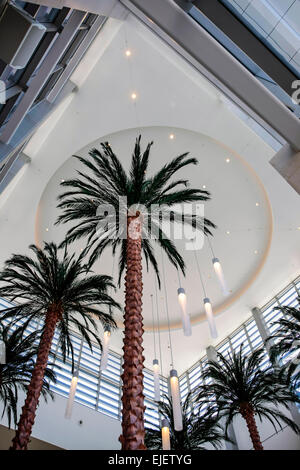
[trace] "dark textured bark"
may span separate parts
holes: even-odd
[[[44,376],[48,361],[49,354],[51,347],[56,325],[60,317],[61,313],[58,308],[50,307],[47,313],[45,321],[45,328],[40,341],[36,362],[28,388],[27,395],[18,426],[11,449],[14,450],[27,450],[33,424],[34,424],[36,412],[39,401],[40,394],[42,389]]]
[[[144,427],[144,412],[145,408],[144,404],[143,385],[143,364],[144,360],[142,343],[143,339],[142,294],[143,289],[142,276],[141,243],[141,223],[139,219],[135,217],[128,217],[127,224],[127,242],[126,263],[125,290],[125,313],[124,324],[125,328],[123,346],[124,355],[123,372],[122,376],[123,386],[122,402],[123,406],[122,413],[122,434],[119,439],[122,445],[122,450],[145,450],[144,439],[145,434]]]
[[[255,420],[254,413],[252,406],[248,403],[243,403],[240,407],[240,411],[242,415],[246,422],[249,432],[253,445],[254,450],[264,450],[262,445],[257,427]]]

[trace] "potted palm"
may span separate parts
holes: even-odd
[[[224,416],[226,432],[235,415],[241,415],[246,422],[254,450],[263,450],[255,416],[261,420],[265,417],[274,427],[276,431],[276,424],[282,429],[282,423],[292,428],[295,433],[300,434],[300,428],[282,412],[275,408],[281,405],[287,409],[290,403],[300,403],[299,397],[287,386],[287,379],[269,364],[265,369],[260,368],[265,355],[265,349],[259,349],[248,355],[243,354],[243,346],[227,358],[218,352],[218,361],[209,361],[208,365],[203,374],[203,379],[212,381],[209,385],[203,385],[199,387],[197,401],[209,404],[214,407],[220,418]]]
[[[161,228],[161,224],[164,220],[173,223],[188,224],[207,234],[211,233],[209,229],[215,227],[211,221],[196,214],[182,216],[175,207],[179,204],[208,201],[210,194],[206,191],[187,187],[189,181],[181,178],[172,179],[185,167],[197,165],[197,159],[188,157],[188,153],[182,154],[163,166],[153,175],[149,176],[149,160],[152,143],[148,144],[143,153],[141,149],[141,136],[136,141],[132,157],[130,171],[126,172],[120,160],[114,153],[109,143],[101,143],[101,150],[93,148],[86,158],[75,156],[85,169],[78,171],[79,177],[61,182],[66,191],[59,196],[59,208],[63,210],[56,223],[65,223],[74,222],[74,226],[67,231],[65,243],[68,244],[81,238],[86,238],[92,264],[110,245],[114,255],[119,247],[119,285],[125,269],[125,297],[123,357],[122,432],[120,439],[123,450],[131,450],[144,449],[144,414],[143,377],[143,327],[142,304],[143,284],[142,255],[147,263],[151,264],[159,278],[158,266],[152,243],[153,237],[173,265],[185,273],[185,263],[172,240]],[[156,212],[152,213],[154,205]]]
[[[27,395],[13,443],[13,449],[20,450],[26,450],[34,421],[53,339],[56,328],[59,334],[58,341],[64,357],[70,353],[73,359],[73,349],[70,336],[72,328],[76,328],[92,349],[91,339],[95,340],[101,347],[101,342],[97,334],[97,327],[94,316],[105,326],[115,327],[115,323],[110,314],[103,311],[105,307],[120,307],[108,293],[108,289],[114,287],[110,276],[91,274],[84,262],[85,251],[79,257],[69,256],[65,249],[60,257],[60,251],[54,243],[45,243],[43,249],[33,245],[29,246],[34,256],[19,255],[14,254],[6,262],[4,268],[0,274],[0,296],[5,297],[12,302],[18,299],[20,303],[1,312],[2,321],[12,318],[24,320],[22,327],[24,332],[32,320],[41,320],[43,324],[35,364],[27,391]]]

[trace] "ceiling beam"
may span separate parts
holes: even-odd
[[[47,81],[59,60],[68,47],[86,15],[86,12],[80,11],[73,11],[70,18],[44,60],[37,72],[36,76],[32,79],[17,108],[4,128],[0,138],[0,141],[5,144],[9,144],[16,131],[41,90]]]
[[[195,67],[214,85],[259,123],[269,132],[276,137],[281,136],[281,142],[287,141],[295,150],[300,150],[300,122],[289,109],[285,106],[220,44],[172,0],[151,0],[121,0],[119,1],[138,17]]]
[[[100,15],[104,16],[108,16],[117,19],[122,19],[123,7],[120,8],[120,4],[119,0],[31,0],[30,3],[32,4],[36,4],[45,6],[55,8],[60,8],[67,7],[78,10],[86,11]]]
[[[204,15],[231,40],[255,63],[289,95],[293,94],[292,83],[299,78],[296,74],[291,71],[272,51],[225,6],[217,0],[195,0],[193,3],[201,12]]]

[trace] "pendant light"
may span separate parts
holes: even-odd
[[[210,248],[213,256],[212,261],[215,273],[219,282],[222,292],[224,296],[228,296],[229,295],[229,291],[227,287],[222,267],[219,259],[215,256],[212,245],[210,241],[209,237],[207,237]]]
[[[100,367],[100,371],[106,370],[108,362],[109,347],[111,332],[111,330],[109,326],[106,326],[104,330],[103,341],[103,347],[101,357]]]
[[[69,395],[65,412],[65,416],[66,420],[71,418],[74,401],[78,382],[79,371],[79,367],[81,358],[83,343],[83,338],[82,338],[80,346],[79,352],[76,369],[74,371],[72,379],[70,388]]]
[[[163,253],[162,254],[162,259],[163,275],[165,295],[166,307],[168,325],[169,341],[170,350],[171,358],[171,363],[170,378],[169,376],[170,383],[172,403],[173,414],[174,420],[174,429],[177,431],[181,431],[183,428],[182,413],[180,395],[179,382],[177,372],[174,368],[173,352],[172,347],[171,335],[170,328],[170,323],[168,305],[167,292],[165,278],[165,273]]]
[[[170,439],[170,431],[169,424],[167,419],[163,419],[161,425],[162,444],[163,450],[171,450]]]
[[[183,330],[185,336],[191,336],[192,332],[190,318],[189,314],[187,312],[187,299],[186,295],[185,290],[181,285],[179,273],[178,269],[177,271],[179,284],[180,287],[177,290],[178,297],[178,301],[181,309]]]
[[[153,295],[151,293],[151,298],[152,316],[153,330],[154,350],[154,355],[155,357],[153,361],[153,368],[154,388],[154,400],[158,402],[159,400],[160,402],[160,389],[159,366],[159,362],[157,358],[156,349],[155,327],[154,318],[154,316]]]
[[[196,250],[194,250],[194,254],[200,279],[204,295],[204,297],[203,301],[207,319],[209,326],[211,337],[214,339],[218,337],[218,335],[215,323],[212,307],[210,300],[207,296],[200,269],[196,252]]]
[[[1,340],[0,343],[0,364],[6,364],[6,347],[5,342]]]

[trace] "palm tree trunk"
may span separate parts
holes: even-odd
[[[11,449],[14,450],[27,450],[33,424],[34,424],[36,412],[39,401],[40,394],[42,389],[44,376],[48,361],[49,354],[51,347],[56,325],[61,313],[57,308],[50,307],[46,315],[44,331],[41,337],[36,362],[28,388],[27,395],[18,426]]]
[[[122,407],[122,434],[119,439],[122,445],[122,450],[145,450],[144,439],[145,434],[144,425],[144,412],[145,408],[144,404],[143,385],[143,363],[144,359],[142,343],[143,339],[142,294],[143,287],[142,278],[141,237],[141,223],[138,218],[139,212],[136,217],[127,216],[127,240],[126,263],[125,290],[125,311],[124,324],[125,328],[123,346],[124,356],[122,380],[123,382]]]
[[[240,406],[240,411],[242,415],[246,422],[249,432],[253,445],[254,450],[264,450],[262,444],[260,440],[260,437],[255,420],[254,413],[252,406],[248,403],[245,403]]]

